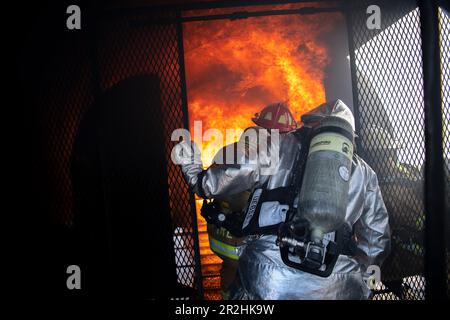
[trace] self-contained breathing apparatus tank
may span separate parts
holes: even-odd
[[[306,164],[298,170],[304,169],[301,179],[301,185],[298,197],[298,205],[297,210],[291,220],[280,226],[278,240],[283,261],[289,266],[324,277],[330,276],[342,248],[337,244],[342,243],[340,237],[347,237],[351,232],[337,232],[346,227],[345,218],[348,201],[349,181],[351,176],[354,134],[352,125],[343,118],[331,115],[321,119],[318,125],[314,126],[310,134],[309,150],[307,155]],[[335,238],[329,237],[330,233],[335,232]]]
[[[321,123],[314,131],[310,144],[308,158],[306,164],[299,201],[299,213],[309,222],[312,234],[312,241],[321,241],[324,234],[339,229],[344,222],[348,200],[349,181],[351,171],[353,152],[353,131],[351,125],[343,119],[331,116],[324,119]]]

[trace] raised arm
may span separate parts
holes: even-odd
[[[241,162],[245,164],[213,164],[208,169],[203,170],[199,151],[194,142],[190,144],[186,142],[179,143],[178,157],[178,161],[181,166],[186,181],[195,193],[204,198],[212,198],[224,195],[228,195],[238,193],[252,188],[259,179],[259,172],[257,164],[250,164]]]

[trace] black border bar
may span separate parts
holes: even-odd
[[[426,283],[425,290],[427,300],[443,300],[447,298],[447,275],[445,245],[445,195],[443,151],[442,120],[441,79],[438,16],[438,0],[419,0],[420,18],[422,43],[425,122],[425,211],[426,215],[425,224],[425,271]]]

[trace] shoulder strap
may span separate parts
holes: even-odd
[[[286,220],[289,221],[293,216],[297,212],[295,212],[293,204],[296,197],[299,193],[301,189],[304,172],[305,167],[308,155],[310,139],[311,128],[303,127],[293,133],[299,141],[301,149],[296,158],[294,166],[292,182],[290,188],[290,204],[289,202],[290,209]]]

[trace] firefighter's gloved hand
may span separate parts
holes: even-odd
[[[201,157],[201,153],[196,143],[192,141],[182,141],[175,146],[172,153],[172,159],[174,163],[180,165],[193,164],[202,165]]]
[[[172,159],[174,163],[180,165],[185,178],[191,188],[195,191],[197,188],[198,175],[203,171],[202,166],[201,153],[198,147],[195,142],[187,141],[182,141],[175,146],[172,155]]]

